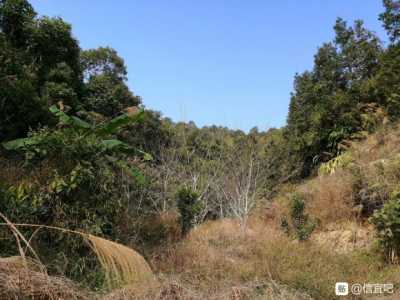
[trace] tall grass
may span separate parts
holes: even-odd
[[[110,288],[114,288],[123,285],[123,286],[128,285],[135,288],[154,286],[156,282],[155,278],[149,265],[141,255],[132,249],[120,244],[92,235],[83,235],[90,243],[93,250],[97,256],[102,266],[106,273],[106,277]]]
[[[150,267],[144,258],[138,253],[132,249],[125,246],[109,240],[89,234],[62,228],[33,224],[15,224],[9,221],[6,216],[0,213],[0,217],[6,222],[0,224],[6,226],[10,229],[15,238],[19,251],[19,260],[12,260],[8,258],[1,258],[0,263],[0,285],[6,292],[15,293],[19,292],[28,297],[34,294],[40,294],[40,290],[46,295],[58,295],[57,288],[63,281],[56,278],[48,276],[44,264],[40,262],[39,257],[30,244],[30,240],[26,239],[17,227],[28,227],[40,229],[54,230],[76,235],[86,240],[97,257],[106,274],[108,285],[110,289],[123,286],[133,293],[139,292],[145,288],[156,287],[157,283],[156,279]],[[13,268],[22,271],[24,276],[23,286],[14,287],[16,286],[8,283],[15,281],[12,277],[12,272],[5,272],[8,270],[13,270]],[[65,279],[65,290],[73,290],[72,285]],[[35,260],[29,259],[28,249]],[[38,266],[39,270],[32,270],[32,265]],[[14,263],[10,267],[10,261]],[[61,283],[58,286],[55,282]],[[21,264],[15,264],[17,261]],[[54,286],[54,292],[52,286]]]
[[[279,299],[277,290],[288,299],[320,299],[336,299],[334,292],[335,281],[347,281],[351,283],[378,282],[385,282],[400,283],[400,270],[398,266],[387,266],[372,252],[368,250],[356,251],[348,253],[338,253],[311,241],[300,242],[294,241],[260,220],[253,217],[249,220],[249,224],[246,232],[240,231],[240,225],[237,221],[228,219],[217,221],[208,222],[191,231],[186,239],[171,252],[169,257],[164,259],[160,267],[166,274],[169,269],[172,274],[179,274],[179,281],[207,299],[266,299],[275,283],[280,287],[275,290],[275,298]],[[242,292],[243,298],[229,298],[226,293],[236,288]]]

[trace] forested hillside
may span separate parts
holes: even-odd
[[[193,122],[177,123],[146,107],[146,101],[129,89],[127,68],[122,57],[112,48],[82,49],[71,31],[71,26],[62,19],[39,16],[28,0],[0,0],[0,220],[0,299],[335,299],[334,282],[346,281],[353,283],[375,282],[394,284],[393,293],[400,287],[400,159],[399,137],[400,99],[400,1],[383,0],[385,9],[378,17],[387,32],[390,43],[386,44],[360,20],[351,25],[339,17],[333,27],[335,38],[319,46],[314,58],[313,68],[295,76],[286,125],[261,132],[255,128],[248,133],[217,126],[198,128]]]

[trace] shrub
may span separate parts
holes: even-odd
[[[180,213],[180,221],[182,233],[184,235],[189,232],[189,230],[193,227],[200,212],[202,208],[201,204],[199,201],[199,195],[195,192],[188,188],[183,188],[178,191],[176,198],[177,198],[177,203],[178,209]]]
[[[394,192],[391,198],[383,207],[383,208],[375,212],[373,216],[370,219],[376,228],[380,246],[381,246],[386,258],[389,262],[398,262],[400,251],[400,192]]]
[[[315,228],[316,224],[314,220],[311,220],[307,214],[305,214],[305,203],[302,196],[298,193],[294,193],[290,199],[289,210],[289,216],[290,222],[284,217],[281,221],[281,227],[283,231],[289,234],[293,232],[296,238],[301,241],[307,240]]]

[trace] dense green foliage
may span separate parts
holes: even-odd
[[[379,60],[382,50],[379,40],[373,33],[365,29],[361,21],[357,21],[353,27],[348,27],[345,21],[338,19],[334,27],[336,36],[334,41],[323,45],[318,51],[314,59],[314,69],[296,76],[294,90],[289,108],[288,123],[289,141],[290,147],[302,164],[302,174],[307,175],[316,163],[332,158],[340,152],[340,142],[351,137],[354,133],[365,130],[361,117],[363,107],[367,104],[376,102],[380,105],[382,101],[374,96],[374,77],[379,69]]]
[[[390,262],[397,262],[400,254],[400,204],[398,192],[392,196],[392,197],[383,207],[381,210],[375,212],[375,214],[371,217],[371,221],[376,227],[378,231],[379,241],[385,253],[386,259]]]
[[[303,241],[309,238],[316,226],[316,222],[309,217],[305,212],[305,202],[300,194],[294,193],[291,197],[289,210],[289,215],[284,217],[281,221],[281,229],[288,234],[291,234],[300,241]]]
[[[23,220],[27,223],[45,225],[82,231],[109,237],[122,236],[118,231],[126,210],[130,204],[130,198],[124,195],[123,189],[129,188],[133,190],[144,183],[144,178],[141,172],[129,158],[149,160],[149,155],[112,137],[122,126],[139,121],[143,116],[142,112],[132,115],[122,115],[106,123],[94,126],[76,117],[69,116],[53,106],[50,110],[60,119],[57,127],[52,129],[44,128],[30,133],[29,137],[13,140],[2,144],[8,151],[16,151],[24,155],[24,176],[18,185],[4,187],[3,193],[7,195],[0,205],[0,210],[12,220]],[[58,271],[78,278],[88,272],[93,258],[82,258],[78,266],[73,267],[78,257],[87,256],[87,246],[81,241],[51,234],[45,234],[36,239],[36,244],[39,249],[51,249],[51,253],[43,251],[47,261],[52,263]],[[65,255],[63,269],[60,264],[60,255]]]
[[[106,117],[113,117],[119,114],[123,109],[140,104],[140,98],[132,94],[125,83],[127,72],[123,61],[112,48],[101,48],[84,51],[80,49],[78,42],[72,35],[71,26],[59,18],[38,17],[30,4],[26,0],[0,1],[0,83],[1,87],[0,140],[5,140],[24,136],[30,128],[36,128],[40,125],[53,125],[52,120],[48,114],[48,107],[57,103],[62,103],[66,110],[74,112],[85,110],[100,113]]]
[[[385,7],[385,12],[384,12],[380,15],[380,19],[383,23],[384,27],[387,31],[390,39],[393,43],[398,42],[400,37],[400,6],[398,1],[394,0],[383,0],[383,3]]]
[[[187,188],[183,188],[178,191],[176,198],[177,198],[177,205],[180,215],[180,222],[183,235],[184,234],[188,233],[190,229],[194,226],[199,215],[201,211],[201,204],[199,200],[198,201],[199,195]]]
[[[126,67],[123,60],[118,55],[116,51],[110,48],[103,48],[101,47],[97,49],[84,51],[81,54],[81,61],[84,72],[85,84],[84,99],[82,105],[84,109],[96,112],[108,117],[114,116],[126,107],[137,106],[140,102],[140,98],[133,95],[125,83],[127,74]]]

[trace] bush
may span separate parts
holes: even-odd
[[[373,216],[370,219],[376,228],[380,246],[381,246],[387,260],[393,263],[398,262],[399,258],[400,250],[400,192],[394,192],[390,200],[383,207],[383,208],[375,212]]]
[[[180,221],[182,233],[184,235],[189,232],[189,231],[195,224],[198,216],[202,208],[202,206],[198,199],[199,195],[195,192],[188,188],[183,188],[178,191],[176,198],[177,198],[177,203],[178,209],[180,213]]]
[[[289,233],[293,231],[296,238],[301,241],[307,240],[315,228],[315,221],[311,220],[307,214],[305,214],[305,203],[301,195],[297,193],[294,193],[290,200],[289,214],[290,222],[284,217],[281,222],[281,227],[285,233]]]

